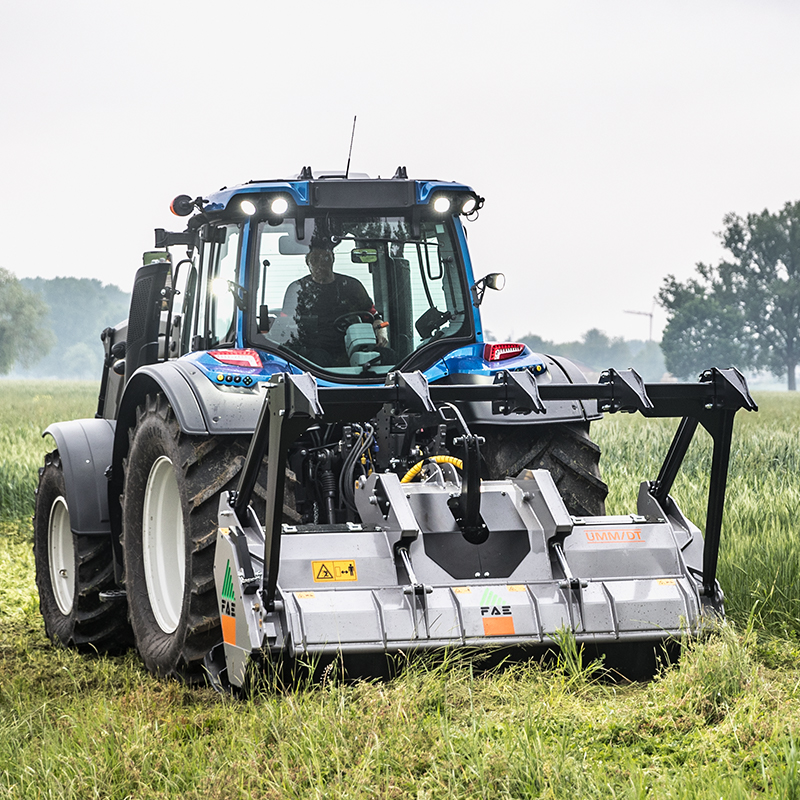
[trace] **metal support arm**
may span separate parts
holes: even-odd
[[[314,419],[323,413],[318,399],[316,381],[309,375],[277,375],[270,381],[265,399],[240,477],[238,487],[230,499],[237,519],[247,519],[248,508],[265,453],[267,457],[266,511],[264,531],[265,537],[263,599],[267,610],[273,610],[279,563],[287,448],[310,426]]]
[[[392,373],[384,386],[342,386],[318,388],[313,376],[286,374],[272,377],[235,493],[231,493],[230,503],[238,519],[248,519],[248,507],[265,454],[267,458],[267,471],[263,597],[266,607],[272,610],[277,586],[286,460],[289,446],[318,418],[324,415],[329,420],[362,419],[369,404],[388,404],[395,409],[412,408],[429,411],[444,403],[486,401],[497,403],[501,413],[544,410],[543,401],[598,399],[608,412],[637,410],[647,417],[683,417],[660,473],[649,489],[656,500],[665,502],[699,422],[714,438],[704,557],[704,592],[713,596],[734,415],[738,409],[758,410],[740,373],[735,370],[712,369],[703,373],[700,384],[644,384],[634,371],[607,371],[600,384],[536,384],[532,376],[505,372],[495,384],[429,385],[421,373]],[[461,496],[455,499],[453,508],[466,539],[477,544],[489,535],[480,516],[480,487],[479,468],[479,437],[465,436],[466,478]]]

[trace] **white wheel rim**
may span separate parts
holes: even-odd
[[[49,566],[51,583],[55,599],[59,609],[64,616],[69,615],[72,610],[74,598],[74,571],[75,567],[74,546],[67,504],[63,496],[58,496],[52,504],[49,517],[48,532]]]
[[[166,633],[173,633],[177,628],[180,620],[184,594],[185,562],[185,540],[181,502],[172,461],[163,455],[154,462],[149,475],[145,492],[143,516],[143,552],[145,577],[150,604],[159,627]]]

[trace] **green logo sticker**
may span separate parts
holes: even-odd
[[[235,597],[232,579],[231,567],[230,560],[228,560],[225,573],[221,594],[221,598],[230,601],[235,601]]]
[[[481,599],[481,606],[502,606],[505,604],[503,599],[500,595],[488,588],[484,592]]]

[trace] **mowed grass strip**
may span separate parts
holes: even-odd
[[[791,499],[783,501],[781,486],[790,494],[796,490],[796,441],[797,397],[759,397],[764,416],[739,414],[720,571],[735,621],[702,642],[687,645],[679,662],[647,684],[622,685],[599,681],[597,672],[568,658],[547,666],[534,661],[479,675],[476,659],[462,653],[411,663],[400,677],[386,683],[302,683],[289,692],[264,684],[249,701],[238,701],[148,676],[133,653],[117,658],[87,658],[51,645],[43,634],[34,585],[29,512],[2,525],[0,552],[0,797],[19,798],[538,798],[699,798],[800,797],[800,655],[792,583],[781,584],[780,561],[791,563],[797,545],[791,541]],[[636,488],[623,483],[653,478],[672,428],[647,432],[653,423],[627,416],[607,419],[593,431],[606,451],[602,466],[612,485],[611,504],[615,512],[633,511]],[[691,452],[685,478],[675,490],[681,507],[703,527],[696,507],[703,495],[707,451]],[[53,406],[30,441],[44,453],[38,432],[52,420],[93,415],[95,398],[88,390],[74,407],[57,409],[58,385],[50,385]],[[21,415],[3,416],[0,426],[25,426]],[[624,463],[612,453],[616,447],[631,455]],[[26,479],[33,488],[38,460]],[[778,494],[759,496],[765,484]]]

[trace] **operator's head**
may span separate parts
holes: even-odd
[[[306,256],[306,262],[310,270],[313,280],[319,283],[327,283],[333,280],[333,271],[334,255],[333,250],[334,244],[329,237],[324,237],[315,235],[310,242],[310,249]]]

